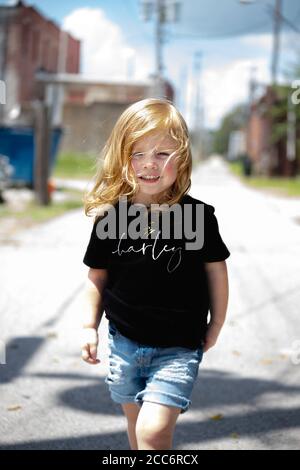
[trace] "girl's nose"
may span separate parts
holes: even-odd
[[[155,152],[152,152],[144,157],[143,166],[144,168],[148,166],[150,166],[152,168],[157,168],[156,156]]]
[[[152,159],[144,162],[143,163],[143,167],[146,168],[148,167],[153,168],[157,168],[157,163],[153,160]]]

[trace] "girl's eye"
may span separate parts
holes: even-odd
[[[141,158],[145,155],[142,153],[133,153],[132,156],[132,158]]]
[[[131,157],[134,159],[143,159],[146,154],[143,152],[136,152],[131,155]],[[168,158],[170,154],[167,152],[160,152],[156,154],[156,158],[163,159],[164,159]]]
[[[169,154],[165,152],[161,152],[156,155],[160,158],[165,158],[169,157]]]

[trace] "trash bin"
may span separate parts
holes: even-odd
[[[34,157],[35,153],[34,136],[34,127],[21,127],[0,127],[0,153],[8,157],[10,165],[13,167],[13,173],[11,178],[13,186],[25,186],[31,188],[34,186]],[[55,164],[58,148],[63,132],[62,127],[56,127],[51,130],[51,140],[49,166],[49,175],[50,175]]]
[[[250,158],[249,155],[245,154],[241,157],[242,162],[243,174],[248,177],[251,176],[252,172],[252,163]]]

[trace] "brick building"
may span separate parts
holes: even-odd
[[[289,155],[287,150],[288,146],[287,142],[288,122],[286,96],[290,91],[290,87],[287,87],[286,91],[282,96],[271,87],[268,86],[263,96],[252,105],[247,131],[247,152],[253,164],[254,170],[257,174],[264,174],[270,176],[295,176],[299,171],[299,147],[295,140],[294,147],[294,155]],[[295,121],[295,139],[300,139],[299,127]],[[281,134],[276,136],[276,127],[281,129]],[[284,91],[284,87],[281,87],[281,91]]]
[[[35,80],[36,71],[43,71],[54,74],[58,71],[75,74],[80,72],[80,41],[63,31],[52,21],[47,19],[34,7],[25,5],[21,0],[14,6],[0,6],[0,78],[6,85],[6,104],[0,107],[0,124],[9,124],[12,111],[19,107],[22,109],[21,115],[25,116],[30,102],[38,98],[43,98],[44,89],[37,84]]]
[[[0,125],[34,125],[32,102],[37,99],[45,101],[51,108],[51,126],[63,126],[64,135],[60,149],[67,152],[97,153],[107,138],[116,120],[125,108],[136,101],[152,96],[154,91],[154,77],[141,81],[130,80],[124,81],[114,81],[90,80],[80,74],[80,41],[60,29],[54,22],[47,19],[35,8],[20,1],[13,7],[0,6],[0,79],[7,83],[6,104],[0,106]],[[174,96],[174,89],[166,79],[162,84],[164,96],[173,102]]]

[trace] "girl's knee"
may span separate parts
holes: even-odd
[[[139,435],[144,436],[167,436],[172,435],[174,429],[174,425],[171,425],[171,423],[167,423],[164,421],[158,421],[148,420],[144,418],[142,419],[137,419],[136,426],[136,431]]]
[[[158,425],[154,425],[151,423],[144,423],[142,424],[137,422],[135,430],[138,447],[140,449],[165,449],[170,448],[173,437],[173,429],[167,429]]]
[[[172,438],[176,422],[174,415],[172,418],[167,416],[163,414],[147,413],[142,408],[142,411],[139,415],[136,424],[136,431],[137,439],[144,442],[155,445],[160,442],[170,441]]]

